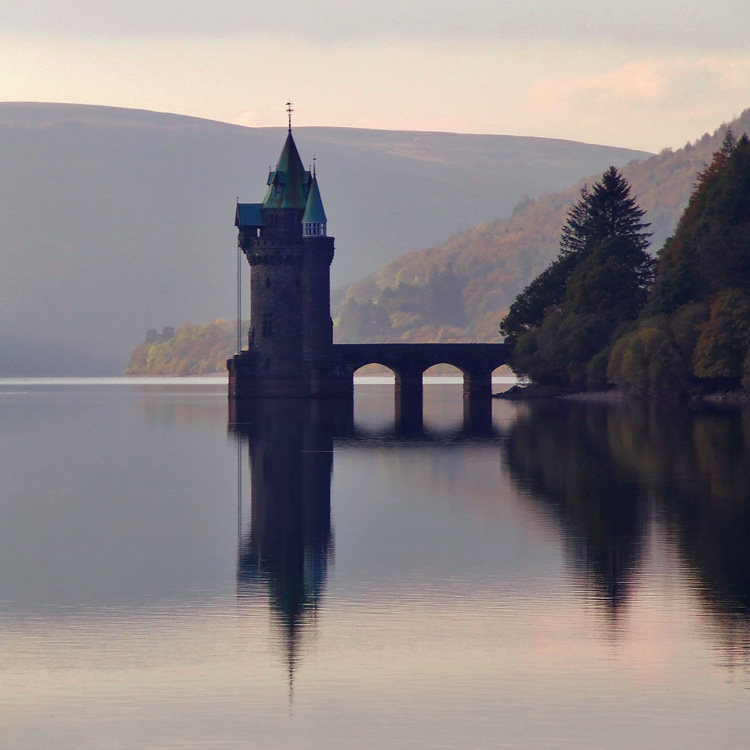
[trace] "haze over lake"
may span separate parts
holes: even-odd
[[[248,128],[191,117],[112,107],[0,102],[0,149],[4,167],[0,177],[0,220],[5,240],[0,259],[0,374],[4,376],[122,375],[129,356],[148,329],[234,317],[237,232],[234,225],[235,201],[256,202],[264,198],[269,167],[276,164],[285,132],[282,106],[278,128]],[[457,231],[511,212],[523,197],[555,191],[608,166],[649,156],[643,151],[538,138],[311,127],[295,129],[307,168],[315,158],[337,253],[332,270],[333,287],[353,281],[403,254],[444,240]]]
[[[750,449],[748,412],[738,409],[681,408],[638,403],[533,405],[495,402],[491,430],[464,425],[459,385],[427,385],[424,431],[398,430],[393,421],[392,386],[358,384],[354,415],[297,403],[265,406],[244,424],[229,428],[224,381],[62,383],[0,380],[0,657],[4,686],[0,696],[0,725],[5,746],[24,748],[320,747],[481,748],[677,748],[742,747],[748,734],[750,568],[747,549]]]

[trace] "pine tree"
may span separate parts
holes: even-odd
[[[566,222],[561,231],[560,252],[557,259],[519,294],[500,325],[500,333],[504,335],[507,343],[514,344],[524,332],[539,327],[547,313],[560,310],[570,278],[579,266],[604,242],[611,239],[624,240],[616,244],[625,255],[622,260],[634,269],[639,287],[647,288],[653,279],[654,262],[646,252],[651,234],[645,231],[650,224],[643,222],[644,212],[630,194],[630,185],[615,167],[610,167],[590,190],[585,185],[581,191],[581,197],[569,210]]]
[[[651,234],[644,231],[650,224],[642,222],[645,213],[630,194],[630,185],[615,167],[610,167],[590,191],[585,185],[581,191],[581,199],[570,209],[566,223],[561,234],[561,255],[589,253],[593,247],[610,238],[628,238],[636,248],[644,249],[648,247]]]

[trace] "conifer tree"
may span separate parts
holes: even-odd
[[[539,327],[548,313],[560,310],[570,280],[574,273],[596,248],[608,240],[622,240],[614,245],[627,255],[623,260],[631,265],[637,277],[637,285],[646,289],[653,279],[654,263],[646,251],[651,234],[645,231],[650,225],[642,220],[645,214],[630,193],[630,185],[615,167],[610,167],[590,190],[585,185],[581,191],[581,197],[571,208],[561,233],[560,252],[556,260],[520,293],[499,326],[507,343],[515,344],[523,333]]]
[[[727,128],[721,147],[703,171],[697,175],[695,190],[672,238],[667,241],[660,254],[658,274],[646,312],[652,314],[670,314],[683,305],[695,302],[703,302],[719,289],[729,286],[750,287],[750,255],[747,251],[750,219],[750,145],[746,134],[737,140],[731,128]]]
[[[644,231],[650,224],[642,222],[645,213],[630,194],[630,185],[615,167],[610,167],[589,192],[586,186],[581,190],[581,199],[569,211],[568,218],[561,234],[561,255],[589,252],[593,247],[606,239],[615,238],[628,238],[635,247],[646,250],[651,234]]]

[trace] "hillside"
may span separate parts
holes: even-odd
[[[566,190],[520,204],[509,218],[482,223],[469,231],[456,234],[445,243],[406,255],[386,265],[370,276],[349,286],[338,294],[336,337],[338,341],[424,341],[499,340],[497,329],[500,319],[518,293],[549,264],[558,252],[559,234],[569,208],[579,197],[583,180]],[[674,152],[667,150],[642,162],[625,165],[621,170],[630,183],[640,205],[647,210],[646,221],[651,222],[652,252],[656,251],[673,231],[693,189],[696,176],[720,146],[724,131],[723,127]],[[736,133],[750,131],[750,110],[746,110],[732,125]],[[595,173],[585,181],[590,184],[601,176]]]
[[[285,128],[248,128],[171,114],[81,105],[0,103],[0,226],[4,243],[0,255],[0,375],[122,373],[129,353],[150,327],[234,317],[236,233],[233,226],[234,200],[262,200],[268,166],[276,162]],[[298,128],[294,135],[306,162],[315,155],[331,233],[336,237],[337,253],[332,272],[334,285],[344,285],[413,249],[433,244],[465,227],[508,215],[524,194],[534,197],[564,187],[586,173],[646,156],[642,152],[537,138],[360,130],[340,128]]]
[[[124,375],[163,375],[196,376],[226,371],[226,362],[236,351],[236,323],[220,319],[201,325],[184,325],[177,329],[165,327],[160,335],[154,328],[149,330],[144,341],[132,351]],[[243,329],[247,331],[248,323],[244,322]]]

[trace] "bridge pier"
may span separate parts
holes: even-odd
[[[490,402],[492,395],[492,371],[484,369],[466,369],[464,373],[463,393],[465,401],[470,400],[478,401],[481,400]]]
[[[424,425],[423,416],[424,412],[423,401],[420,399],[405,399],[395,396],[394,413],[395,430],[398,434],[407,435],[422,434]]]
[[[476,369],[464,370],[463,398],[464,404],[464,432],[475,434],[486,434],[492,431],[492,370]]]
[[[483,398],[468,398],[464,397],[463,414],[464,431],[466,434],[483,435],[492,433],[492,400]]]
[[[414,434],[421,433],[423,429],[423,374],[421,370],[395,370],[395,425],[397,432],[404,434]]]
[[[410,401],[423,400],[423,370],[395,370],[395,395],[397,400]]]

